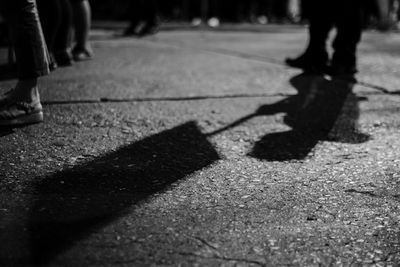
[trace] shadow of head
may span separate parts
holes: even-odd
[[[53,175],[37,182],[34,186],[37,199],[33,204],[29,220],[30,244],[31,254],[28,259],[30,263],[42,265],[49,263],[54,257],[81,239],[126,214],[132,207],[155,193],[164,191],[185,177],[212,164],[219,159],[219,155],[198,128],[193,121],[174,128],[146,138],[91,161]]]
[[[280,112],[285,112],[284,122],[292,129],[288,131],[269,134],[265,136],[256,143],[249,155],[258,159],[273,161],[300,160],[306,157],[319,141],[324,140],[341,142],[360,143],[368,140],[369,136],[363,134],[358,131],[357,123],[359,116],[359,99],[352,93],[353,85],[344,81],[328,80],[321,76],[302,74],[294,77],[290,81],[291,85],[297,90],[298,94],[285,99],[277,103],[260,107],[256,114],[261,115],[268,115]]]

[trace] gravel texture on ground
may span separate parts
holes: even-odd
[[[282,26],[266,32],[162,30],[158,35],[142,39],[119,38],[110,31],[92,31],[95,60],[76,64],[72,67],[58,70],[41,81],[42,100],[45,104],[45,123],[0,131],[0,265],[104,266],[397,266],[400,262],[400,122],[400,85],[400,34],[366,33],[360,49],[360,84],[354,85],[299,73],[282,65],[284,58],[300,53],[306,42],[306,28]],[[15,81],[3,78],[0,84],[1,92],[6,91]]]

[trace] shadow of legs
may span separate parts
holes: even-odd
[[[359,143],[368,140],[367,136],[360,134],[356,131],[356,125],[359,115],[359,110],[357,99],[352,92],[353,85],[342,81],[329,81],[320,76],[303,74],[293,77],[290,81],[299,94],[280,102],[286,104],[281,106],[280,112],[286,112],[285,123],[293,129],[286,132],[274,133],[265,135],[261,140],[256,143],[253,149],[249,154],[250,156],[264,160],[273,161],[300,160],[305,158],[320,140],[329,140],[329,134],[340,116],[341,112],[346,112],[346,121],[348,132],[341,136],[336,136],[339,142],[342,137],[347,136],[346,141],[352,140]],[[264,106],[259,109],[259,114],[263,114],[267,110],[271,110],[270,106]],[[352,102],[346,105],[347,109],[343,110],[344,104],[350,99]],[[354,138],[354,134],[358,134],[358,138]]]

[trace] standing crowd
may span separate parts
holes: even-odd
[[[6,93],[0,96],[0,126],[11,126],[35,123],[43,121],[43,114],[38,87],[38,79],[59,67],[72,65],[74,61],[91,60],[93,53],[88,39],[91,20],[91,8],[87,0],[0,0],[0,11],[10,27],[10,34],[16,57],[18,80],[14,88]],[[378,8],[378,12],[381,16],[390,17],[392,8],[398,2],[394,0],[290,0],[286,1],[276,0],[252,0],[247,3],[247,9],[252,11],[252,6],[261,6],[261,3],[285,3],[283,7],[306,12],[309,23],[309,43],[303,54],[296,58],[286,59],[286,65],[316,74],[327,74],[335,78],[340,78],[352,83],[356,82],[355,75],[357,71],[357,46],[361,39],[362,30],[364,26],[367,3],[374,2]],[[156,33],[159,24],[158,11],[158,4],[156,0],[136,0],[131,2],[131,21],[129,27],[125,30],[125,35],[136,35],[140,36]],[[202,17],[212,19],[211,24],[217,26],[219,22],[217,17],[223,0],[194,0],[189,3],[195,4],[202,13]],[[334,52],[330,57],[326,43],[330,32],[333,28],[337,29],[336,37],[332,45]],[[246,1],[236,0],[226,7],[238,7]]]
[[[189,21],[194,26],[206,25],[212,27],[217,27],[222,23],[250,23],[257,24],[280,23],[307,23],[310,14],[310,10],[314,9],[312,0],[171,0],[167,1],[155,0],[95,0],[92,5],[95,12],[99,18],[111,20],[120,19],[126,19],[135,16],[137,20],[137,15],[146,17],[153,16],[148,14],[158,13],[158,21]],[[364,19],[363,23],[364,27],[382,28],[377,23],[377,17],[381,11],[381,6],[386,6],[389,13],[388,22],[392,28],[397,28],[399,19],[399,6],[400,0],[365,0],[364,3],[368,14]]]

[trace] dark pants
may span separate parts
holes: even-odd
[[[72,19],[72,13],[70,5],[69,0],[37,0],[41,23],[46,41],[49,51],[53,52],[62,51],[66,51],[69,46],[70,38],[70,31]]]
[[[329,34],[333,27],[337,27],[337,34],[333,43],[334,53],[332,59],[332,65],[342,65],[351,67],[355,67],[356,63],[356,56],[357,46],[361,39],[363,20],[363,9],[362,0],[309,0],[310,4],[309,16],[310,24],[309,30],[310,38],[309,45],[307,51],[308,52],[316,56],[325,56],[327,53],[326,44]]]
[[[7,20],[12,30],[12,38],[15,50],[17,65],[18,77],[20,80],[36,78],[45,75],[49,73],[48,62],[49,64],[49,57],[42,31],[40,23],[35,0],[0,0],[0,10]]]

